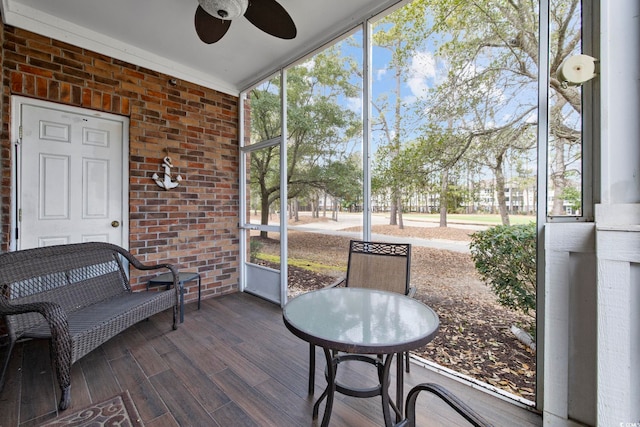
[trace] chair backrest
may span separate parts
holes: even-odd
[[[350,245],[346,281],[345,286],[376,289],[400,293],[406,295],[409,291],[410,279],[411,244],[402,244],[378,242],[371,242],[351,240]]]

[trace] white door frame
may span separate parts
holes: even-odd
[[[122,236],[121,243],[122,248],[128,249],[129,239],[129,141],[129,118],[122,116],[98,111],[19,96],[13,95],[11,99],[11,122],[10,126],[11,154],[11,187],[12,191],[10,219],[11,223],[10,234],[10,252],[17,249],[17,240],[18,212],[20,208],[18,204],[20,190],[17,183],[21,138],[20,129],[22,105],[31,105],[48,109],[64,110],[74,114],[87,115],[121,122],[123,131],[121,160],[123,166],[122,171],[122,219],[120,228]]]
[[[241,217],[239,225],[241,236],[241,271],[240,290],[256,294],[283,307],[287,303],[288,283],[288,245],[286,190],[287,185],[286,178],[286,173],[280,173],[281,196],[278,217],[278,225],[252,224],[248,222],[246,214],[249,210],[246,205],[248,180],[246,166],[250,155],[261,150],[276,146],[280,147],[280,169],[286,168],[286,146],[283,142],[283,138],[279,137],[247,146],[241,146],[240,151],[241,176],[245,177],[241,182]],[[256,231],[276,232],[280,234],[280,265],[278,270],[253,265],[246,257],[248,240],[249,242],[251,230]],[[256,293],[256,288],[251,289],[248,283],[250,275],[253,280],[261,280],[263,291]],[[265,275],[259,278],[255,275],[261,270]],[[277,278],[278,284],[274,284]],[[253,267],[253,271],[248,270]]]
[[[281,82],[280,101],[281,135],[270,140],[262,141],[249,145],[245,144],[245,103],[247,94],[251,91],[251,87],[242,92],[240,96],[239,121],[239,138],[240,172],[239,176],[240,186],[240,216],[239,220],[240,238],[240,267],[239,290],[243,292],[251,292],[247,285],[250,264],[247,259],[247,248],[251,230],[280,232],[280,270],[270,272],[279,275],[276,278],[279,283],[279,298],[273,298],[267,294],[260,296],[284,307],[288,299],[288,250],[287,211],[288,190],[287,177],[287,116],[286,109],[287,101],[286,70],[279,70]],[[279,225],[275,226],[252,224],[247,223],[247,158],[252,152],[275,145],[280,147],[280,192]]]

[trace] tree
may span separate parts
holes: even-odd
[[[507,184],[504,173],[504,165],[509,152],[527,151],[535,146],[535,137],[531,132],[531,125],[527,123],[520,123],[517,125],[493,129],[483,135],[478,137],[478,144],[471,157],[478,163],[488,167],[493,174],[495,180],[498,209],[501,219],[502,225],[510,225],[508,207],[506,201],[505,191]]]
[[[324,51],[303,64],[291,68],[287,74],[287,96],[288,140],[287,175],[288,195],[290,199],[305,195],[310,187],[322,188],[325,184],[316,169],[340,154],[346,143],[361,132],[360,121],[356,114],[341,104],[340,99],[356,95],[356,89],[350,81],[352,66],[345,62],[338,49],[334,47]],[[280,79],[275,77],[252,91],[250,95],[252,141],[264,141],[279,137],[281,133],[280,118]],[[280,185],[279,170],[280,152],[279,147],[274,146],[251,153],[251,190],[260,193],[261,207],[261,224],[267,224],[270,209],[280,197]],[[264,231],[261,236],[266,237]]]
[[[439,121],[453,121],[457,129],[468,128],[470,135],[493,121],[490,126],[499,127],[510,121],[516,129],[521,129],[527,124],[533,124],[532,116],[523,114],[537,105],[536,89],[538,74],[538,2],[530,1],[475,0],[471,2],[456,0],[428,0],[428,12],[433,18],[432,31],[438,34],[437,55],[447,63],[449,75],[456,75],[455,79],[449,78],[432,93],[432,105],[436,105],[452,93],[465,94],[458,101],[463,108],[452,109],[449,103],[446,110],[439,109]],[[550,123],[550,157],[552,161],[552,192],[555,196],[552,213],[559,214],[562,209],[561,195],[570,183],[569,177],[582,173],[577,165],[581,154],[580,143],[581,101],[580,90],[575,87],[565,86],[556,78],[556,70],[567,57],[580,51],[580,0],[553,0],[551,4],[550,16],[551,36],[550,67],[551,106]],[[474,111],[485,111],[485,120],[470,120]],[[468,95],[478,91],[486,93],[486,100]],[[493,150],[496,156],[505,155],[503,150]],[[501,160],[497,157],[490,162],[494,166]],[[519,122],[513,121],[511,117],[521,117]],[[479,151],[490,152],[481,145]]]
[[[326,165],[323,172],[325,175],[324,180],[324,191],[333,198],[333,202],[334,209],[332,219],[336,221],[338,213],[337,209],[340,204],[344,208],[358,205],[362,203],[362,178],[361,160],[358,156],[352,155],[344,160],[334,161]]]
[[[573,187],[566,187],[561,197],[561,198],[569,203],[569,205],[574,212],[580,210],[582,206],[581,194],[578,190]]]
[[[425,127],[421,136],[404,147],[393,164],[396,176],[403,176],[405,181],[410,187],[429,188],[434,180],[433,175],[438,176],[439,183],[440,227],[446,227],[446,214],[450,200],[449,193],[449,172],[458,162],[471,143],[452,129],[442,129],[434,125]]]
[[[258,152],[252,153],[250,159],[250,174],[251,196],[253,200],[257,193],[261,214],[261,224],[268,224],[271,207],[279,197],[279,183],[280,179],[279,168],[279,146],[271,146]],[[248,102],[251,109],[251,140],[257,142],[270,140],[281,135],[280,108],[280,86],[279,76],[266,82],[251,92]],[[261,231],[261,237],[267,237],[267,233]]]
[[[425,2],[417,1],[408,4],[388,15],[376,24],[373,33],[373,43],[377,48],[387,50],[391,58],[387,65],[387,69],[393,72],[393,90],[386,92],[377,98],[372,104],[377,113],[377,120],[373,127],[382,132],[382,148],[386,156],[392,159],[398,157],[402,148],[403,137],[408,131],[407,121],[404,114],[406,109],[402,100],[402,87],[407,75],[407,62],[411,55],[426,39],[426,23]],[[377,182],[385,185],[390,197],[390,225],[397,225],[403,229],[402,210],[402,190],[404,186],[406,175],[400,175],[394,174],[395,168],[386,166],[382,164],[376,168],[377,172],[388,175],[380,177]],[[382,159],[381,155],[377,155],[378,161]]]

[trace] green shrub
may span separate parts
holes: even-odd
[[[525,225],[497,226],[473,234],[470,246],[472,259],[484,282],[489,285],[498,298],[498,302],[503,306],[519,311],[527,315],[535,317],[536,291],[536,227],[534,222]]]
[[[257,261],[258,255],[262,249],[263,245],[263,243],[259,240],[255,238],[251,238],[250,241],[250,261],[253,262]]]

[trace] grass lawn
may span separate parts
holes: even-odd
[[[474,224],[478,224],[497,225],[501,224],[500,215],[496,214],[447,214],[447,221],[452,223],[456,222]],[[408,214],[404,214],[402,218],[418,221],[439,222],[440,218],[439,214],[419,214],[412,213]],[[509,220],[512,225],[521,224],[527,224],[536,220],[535,216],[531,215],[510,215]]]

